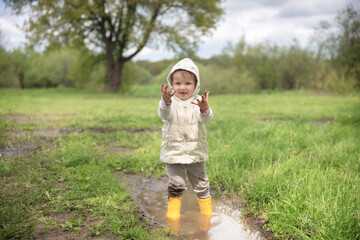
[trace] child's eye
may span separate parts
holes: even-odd
[[[175,85],[180,85],[180,83],[178,82],[176,82]]]
[[[188,85],[189,85],[193,84],[190,82],[185,83]]]

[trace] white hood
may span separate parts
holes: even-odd
[[[198,68],[192,60],[188,58],[184,58],[176,64],[174,66],[168,75],[167,80],[169,86],[172,86],[171,81],[171,74],[175,71],[180,69],[185,70],[191,72],[196,75],[197,82],[193,95],[196,98],[200,90],[200,79],[199,70]]]

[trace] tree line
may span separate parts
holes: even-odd
[[[360,89],[360,11],[350,5],[340,11],[332,23],[326,22],[321,22],[313,38],[313,47],[303,47],[295,39],[290,45],[280,46],[275,43],[266,42],[254,45],[247,44],[245,35],[236,43],[230,43],[222,50],[221,54],[205,59],[194,57],[199,66],[202,79],[202,87],[219,94],[232,93],[245,93],[262,89],[310,89],[337,92],[347,92]],[[45,51],[40,53],[28,48],[19,49],[8,51],[0,45],[0,87],[17,87],[21,88],[44,87],[56,87],[60,86],[78,88],[87,88],[99,90],[107,90],[108,72],[108,54],[103,51],[97,52],[90,50],[83,41],[73,41],[66,44],[50,45]],[[120,90],[125,93],[133,84],[159,84],[165,81],[166,77],[172,66],[178,59],[153,62],[145,61],[127,61],[122,72],[122,82]]]
[[[70,0],[40,0],[36,1],[28,0],[4,0],[6,6],[12,9],[15,13],[20,14],[24,8],[29,10],[31,16],[24,26],[30,46],[44,46],[48,49],[56,48],[62,45],[67,45],[77,42],[89,48],[100,51],[105,55],[106,71],[105,89],[109,92],[119,91],[123,84],[123,72],[125,63],[132,60],[145,46],[154,46],[161,44],[176,52],[186,52],[191,55],[197,47],[197,39],[210,32],[223,14],[223,10],[220,6],[221,0],[194,1],[190,0],[139,0],[121,0],[117,1],[103,0],[86,1]]]

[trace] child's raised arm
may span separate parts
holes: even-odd
[[[164,84],[161,84],[162,99],[165,101],[166,105],[169,105],[171,102],[171,97],[175,94],[175,90],[171,95],[171,91],[173,90],[173,87],[172,87],[168,90],[167,91],[168,86],[167,84],[164,88]]]
[[[205,91],[204,95],[201,96],[201,100],[197,99],[193,102],[192,103],[199,106],[200,108],[200,112],[204,114],[206,114],[209,110],[208,100],[209,96],[209,92],[207,91]]]

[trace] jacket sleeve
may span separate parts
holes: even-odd
[[[213,117],[213,113],[211,108],[209,105],[209,110],[208,112],[204,114],[200,112],[200,116],[201,120],[202,123],[206,123],[212,119]]]
[[[170,106],[172,105],[167,106],[164,100],[162,98],[159,103],[158,113],[160,117],[164,120],[169,120],[170,116]]]

